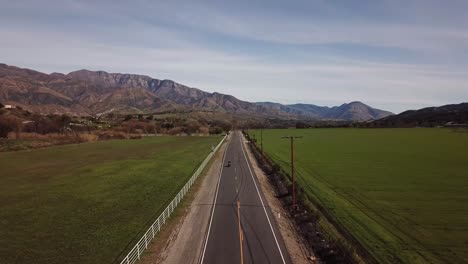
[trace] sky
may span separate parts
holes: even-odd
[[[294,1],[274,0],[258,1],[254,0],[218,1],[177,0],[91,1],[67,0],[42,1],[0,0],[0,62],[48,73],[56,72],[67,73],[75,70],[84,69],[148,75],[158,79],[168,79],[210,92],[226,93],[251,102],[268,101],[290,104],[303,103],[331,106],[353,101],[361,101],[372,106],[398,113],[406,110],[468,101],[468,0],[391,0],[387,1],[371,0],[304,0]]]

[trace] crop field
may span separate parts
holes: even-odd
[[[347,230],[381,263],[468,263],[468,132],[434,128],[413,128],[409,129],[303,129],[263,130],[264,151],[286,171],[290,171],[290,140],[280,138],[285,135],[304,136],[295,143],[297,182],[314,201],[324,206],[333,219]],[[250,135],[260,139],[260,130],[249,130]]]
[[[56,147],[27,151],[0,153],[0,263],[112,263],[122,253],[126,253],[127,248],[154,217],[158,215],[189,178],[214,145],[220,141],[220,137],[150,137],[138,140],[118,140]]]

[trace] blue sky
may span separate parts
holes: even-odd
[[[376,107],[396,112],[430,106],[468,101],[468,1],[451,0],[445,1],[422,0],[418,1],[337,1],[327,0],[281,1],[277,0],[263,1],[176,1],[80,1],[76,0],[38,1],[0,1],[0,62],[50,73],[84,69],[143,74],[162,79],[169,79],[207,91],[227,93],[247,101],[271,101],[283,103],[310,103],[330,106],[358,100]]]

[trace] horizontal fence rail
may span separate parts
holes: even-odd
[[[145,233],[136,244],[130,251],[123,259],[119,264],[132,264],[138,261],[144,251],[148,246],[151,241],[155,236],[161,229],[168,219],[171,214],[178,205],[195,181],[199,176],[205,167],[225,140],[227,136],[224,136],[217,146],[210,152],[201,164],[188,181],[178,193],[175,197],[171,202],[161,214],[153,223]]]

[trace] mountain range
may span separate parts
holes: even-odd
[[[468,126],[468,104],[466,101],[465,103],[445,105],[444,106],[423,108],[418,110],[409,110],[396,115],[389,116],[375,121],[373,123],[378,126],[389,127],[402,127],[425,126],[459,125]]]
[[[360,102],[353,102],[333,107],[325,107],[308,104],[296,104],[286,105],[269,102],[249,102],[238,99],[234,96],[215,92],[211,93],[186,86],[170,80],[160,80],[144,75],[113,73],[102,71],[79,70],[67,74],[57,73],[47,74],[32,70],[0,64],[0,102],[4,104],[13,104],[30,111],[48,114],[55,113],[64,113],[74,115],[100,115],[113,112],[118,113],[153,113],[171,111],[185,111],[195,110],[227,112],[237,114],[246,114],[272,118],[299,119],[353,120],[360,121],[378,119],[391,115],[391,112],[381,110],[373,108]]]

